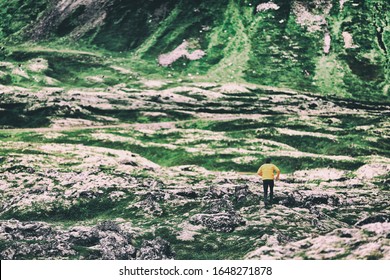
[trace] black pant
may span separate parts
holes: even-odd
[[[274,184],[274,180],[263,180],[264,199],[264,203],[267,204],[268,188],[269,186],[270,190],[270,202],[272,205],[273,199],[273,192]]]

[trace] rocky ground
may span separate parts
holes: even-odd
[[[358,102],[247,84],[230,84],[224,85],[209,83],[178,84],[171,81],[143,81],[132,88],[122,85],[105,88],[46,88],[34,91],[21,88],[2,86],[1,91],[0,119],[3,128],[0,132],[0,253],[2,259],[390,259],[389,148],[390,106],[385,103]],[[275,205],[267,210],[262,203],[261,179],[254,173],[268,155],[282,169],[282,176],[275,189]]]
[[[389,15],[386,1],[341,0],[201,1],[43,0],[10,0],[0,2],[0,253],[2,259],[390,259],[390,218],[389,195],[390,147],[389,58]],[[261,180],[255,173],[267,156],[283,171],[275,190],[275,205],[266,210],[262,202]]]

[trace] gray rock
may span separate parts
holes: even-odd
[[[227,196],[224,197],[210,202],[208,201],[209,208],[207,211],[207,213],[211,214],[215,214],[223,212],[234,212],[234,207],[233,203],[229,200]]]
[[[148,193],[145,199],[144,200],[139,202],[134,205],[137,208],[142,209],[147,213],[154,216],[160,216],[163,214],[163,210],[162,209],[157,201],[159,198],[158,196],[152,193]]]
[[[102,222],[96,226],[97,229],[101,231],[111,231],[120,233],[122,231],[120,227],[117,223],[110,221],[104,221]]]
[[[105,260],[121,260],[134,259],[136,254],[136,248],[129,243],[127,237],[117,232],[110,231],[105,237],[100,239],[99,244],[100,249],[102,256],[101,258]]]
[[[73,228],[69,233],[69,242],[70,242],[76,245],[81,246],[90,247],[98,244],[100,239],[99,238],[99,234],[98,230],[94,230],[90,228],[87,228],[82,227],[78,228]]]
[[[249,190],[249,186],[247,185],[243,185],[241,186],[237,186],[235,187],[235,191],[234,196],[235,194],[235,199],[237,202],[241,202],[246,200],[248,196],[252,194]]]
[[[149,241],[144,241],[141,247],[138,251],[136,255],[138,260],[165,260],[174,259],[175,255],[170,245],[167,241],[160,238],[156,238],[156,239]]]
[[[84,247],[87,252],[83,257],[89,259],[105,259],[109,260],[126,259],[135,259],[137,250],[131,243],[133,237],[129,232],[122,230],[120,226],[114,222],[108,221],[103,222],[94,227],[74,227],[67,231],[56,230],[46,223],[28,222],[21,222],[14,220],[0,222],[0,233],[5,241],[5,248],[0,253],[1,259],[36,259],[67,258],[77,254],[75,247],[80,246]]]
[[[198,197],[197,191],[196,193],[193,189],[187,188],[182,190],[181,190],[175,193],[176,195],[191,199],[194,199]]]
[[[1,259],[27,259],[34,258],[38,259],[41,258],[45,259],[69,257],[75,254],[75,252],[71,247],[72,244],[68,242],[60,232],[57,232],[51,228],[51,226],[45,223],[29,222],[21,222],[14,220],[4,221],[0,222],[0,234],[4,234],[6,241],[6,246],[0,253]]]
[[[278,196],[274,198],[278,203],[287,207],[291,207],[310,208],[314,206],[323,204],[327,205],[336,206],[340,205],[340,198],[337,194],[312,193],[307,194],[303,191],[297,192],[299,191],[293,191],[295,192],[287,193]]]
[[[229,193],[224,189],[218,188],[214,186],[210,186],[209,189],[204,196],[207,199],[212,199],[221,198]]]
[[[240,215],[233,213],[220,213],[218,214],[196,214],[190,218],[190,223],[197,225],[202,225],[213,231],[218,232],[233,232],[235,228],[241,225],[245,225],[245,221]]]

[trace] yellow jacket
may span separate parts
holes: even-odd
[[[261,176],[263,180],[274,180],[274,172],[279,173],[280,173],[280,169],[278,167],[271,163],[265,163],[267,164],[263,164],[258,170],[257,174]]]

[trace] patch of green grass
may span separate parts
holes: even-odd
[[[157,223],[157,226],[154,232],[155,233],[149,232],[139,237],[135,242],[135,244],[141,244],[142,240],[160,237],[168,241],[171,245],[176,255],[175,259],[180,260],[191,260],[195,259],[200,260],[234,260],[241,259],[248,253],[253,250],[254,242],[258,245],[258,241],[267,231],[259,227],[249,227],[243,230],[237,230],[231,233],[222,233],[212,232],[205,230],[201,230],[199,235],[195,235],[193,241],[184,241],[177,239],[176,233],[170,228]]]
[[[0,105],[0,108],[3,108],[5,110],[0,110],[0,127],[15,127],[19,128],[28,127],[44,127],[49,125],[48,114],[45,114],[43,110],[33,110],[31,111],[27,110],[27,104],[21,103],[17,104],[8,104]],[[0,99],[1,102],[1,96]]]
[[[195,199],[189,199],[187,200],[189,201],[179,205],[172,205],[168,203],[163,203],[162,202],[161,207],[165,215],[161,217],[166,220],[171,222],[175,221],[175,224],[179,224],[184,221],[183,220],[185,216],[183,215],[187,215],[191,216],[198,213],[202,212],[206,209],[205,208],[199,200]]]
[[[201,232],[201,234],[195,236],[195,240],[191,242],[180,242],[172,245],[177,254],[177,259],[181,259],[215,260],[229,260],[241,259],[249,252],[253,249],[254,240],[247,239],[250,237],[260,239],[265,232],[262,230],[253,227],[240,232],[236,231],[232,233],[223,233]]]
[[[26,1],[18,0],[13,0],[9,1],[0,3],[0,37],[2,40],[7,39],[9,40],[13,38],[6,38],[12,35],[20,34],[22,30],[26,30],[31,22],[37,18],[47,7],[49,1],[47,0]]]
[[[141,134],[135,137],[137,139],[147,143],[158,143],[171,144],[175,142],[176,140],[184,138],[183,137],[183,133],[181,132],[177,132],[177,131],[169,133],[165,133],[162,131],[161,133],[157,132],[152,134]]]
[[[177,126],[178,128],[189,129],[195,129],[208,130],[218,132],[225,132],[232,133],[238,131],[253,129],[271,126],[273,124],[265,118],[257,120],[245,119],[241,119],[226,121],[217,121],[203,120],[193,121],[185,123],[179,124]]]
[[[41,155],[48,155],[48,154],[42,151],[30,149],[0,149],[0,155],[7,156],[5,155],[14,154],[20,154]]]
[[[76,253],[77,254],[73,256],[69,259],[73,260],[88,259],[86,260],[97,259],[101,256],[99,255],[101,255],[99,251],[89,248],[85,246],[74,245],[72,248]]]
[[[385,191],[390,191],[390,174],[384,176],[380,176],[375,179],[374,184],[378,186],[381,190],[387,192]]]
[[[11,242],[6,240],[1,239],[0,242],[0,252],[2,252],[8,248],[11,244]]]
[[[286,135],[272,132],[271,130],[265,131],[256,137],[266,139],[286,144],[295,148],[303,152],[327,155],[339,155],[352,156],[354,157],[371,155],[376,153],[386,155],[390,153],[387,150],[381,149],[374,144],[364,140],[358,135],[341,136],[336,140],[324,137],[320,137],[307,135]]]
[[[31,132],[13,132],[0,131],[0,141],[9,142],[15,142],[19,141],[24,142],[37,142],[42,140],[43,139],[42,135],[37,133]]]
[[[232,141],[216,141],[200,140],[198,144],[207,144],[216,150],[215,154],[207,155],[187,152],[184,148],[169,149],[164,147],[159,147],[135,144],[131,142],[119,142],[106,140],[104,141],[91,138],[90,134],[94,131],[92,130],[63,131],[64,136],[53,139],[45,139],[38,135],[34,135],[22,134],[18,136],[13,136],[17,139],[19,137],[27,140],[48,143],[77,144],[82,144],[88,146],[104,147],[114,149],[130,151],[138,154],[162,166],[195,165],[201,166],[209,170],[224,171],[228,171],[232,170],[242,172],[253,172],[257,167],[250,163],[239,163],[233,162],[233,158],[242,156],[242,154],[228,154],[217,151],[230,147],[244,148],[239,139]],[[284,172],[292,172],[296,170],[308,169],[322,167],[329,167],[348,170],[354,170],[362,165],[364,162],[356,161],[338,161],[325,158],[310,157],[298,158],[294,158],[286,156],[274,156],[274,162],[277,162]],[[181,138],[181,133],[167,134],[171,137],[166,137],[164,134],[144,135],[137,132],[114,132],[111,128],[110,132],[120,135],[128,135],[133,137],[146,143],[169,143]],[[252,154],[254,155],[246,155],[256,157],[258,162],[263,162],[265,155]],[[307,144],[318,145],[325,145],[324,142],[317,142],[310,138]],[[306,147],[306,150],[316,152],[314,148]],[[297,139],[297,145],[303,146]],[[191,143],[192,146],[197,143]],[[287,142],[286,138],[282,139]]]
[[[290,173],[299,170],[311,169],[320,168],[333,168],[341,170],[355,170],[365,164],[363,161],[343,161],[335,160],[324,158],[319,158],[301,157],[301,158],[277,156],[272,156],[273,162],[279,166],[283,173]],[[262,160],[259,162],[263,162],[263,158]]]
[[[126,198],[117,202],[112,201],[109,197],[109,192],[96,198],[80,198],[73,204],[69,206],[63,204],[62,200],[56,200],[50,205],[35,203],[32,204],[31,208],[22,211],[12,210],[5,212],[0,215],[1,219],[9,219],[14,218],[23,221],[48,221],[52,222],[65,221],[82,221],[100,217],[118,217],[129,203],[135,199],[134,193],[127,193]],[[110,189],[110,191],[114,191],[114,189]]]

